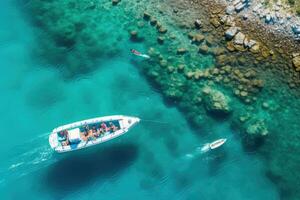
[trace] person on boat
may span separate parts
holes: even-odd
[[[110,128],[111,131],[114,132],[118,129],[117,128],[112,122],[109,122]]]
[[[59,133],[58,131],[58,136],[61,138],[65,139],[65,135],[64,131],[60,131]]]
[[[59,133],[64,136],[63,137],[65,140],[61,142],[62,146],[66,146],[69,145],[68,131],[66,130],[62,131]]]
[[[93,136],[96,138],[100,136],[100,132],[99,129],[96,128],[96,126],[93,126],[92,133],[93,131]]]
[[[89,127],[87,123],[84,127],[84,135],[87,136],[89,135]]]
[[[103,122],[102,121],[101,126],[102,130],[105,132],[109,131],[109,129],[105,123]]]
[[[98,132],[97,131],[96,126],[93,126],[92,129],[92,133]]]
[[[130,49],[131,52],[136,55],[139,56],[141,55],[141,53],[134,49]]]

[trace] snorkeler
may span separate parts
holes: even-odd
[[[132,53],[137,56],[145,58],[150,58],[150,56],[146,54],[142,54],[142,53],[134,49],[130,49],[131,53]]]

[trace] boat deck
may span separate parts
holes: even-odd
[[[109,135],[114,133],[121,128],[118,120],[114,120],[112,121],[102,122],[90,124],[87,124],[88,128],[81,126],[77,127],[80,131],[80,140],[77,142],[71,142],[68,137],[68,131],[73,130],[74,130],[74,128],[70,129],[66,129],[62,131],[67,131],[67,136],[65,137],[61,137],[59,132],[57,133],[60,143],[59,141],[59,146],[65,147],[68,146],[74,147],[79,145],[81,143],[86,143],[90,141],[93,142],[99,141],[101,138],[109,136]],[[107,128],[106,130],[100,127],[102,126],[100,125],[104,123]],[[112,130],[111,124],[109,123],[112,123],[116,130]]]

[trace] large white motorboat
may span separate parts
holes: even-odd
[[[126,132],[140,121],[139,117],[134,117],[119,115],[112,115],[114,116],[109,116],[94,118],[76,122],[58,127],[53,130],[49,137],[49,141],[51,148],[60,153],[72,151],[81,149],[85,148],[105,142],[120,136],[126,133]]]

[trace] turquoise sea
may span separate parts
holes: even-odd
[[[0,60],[1,64],[0,83],[1,90],[0,109],[1,114],[0,177],[0,199],[111,199],[175,199],[244,200],[279,199],[278,189],[265,175],[266,166],[256,152],[247,152],[242,148],[240,138],[234,137],[234,133],[226,122],[221,122],[216,126],[199,129],[191,128],[182,113],[163,99],[159,93],[138,69],[141,59],[131,55],[129,49],[133,47],[144,51],[144,45],[133,43],[129,40],[120,40],[112,58],[106,56],[97,61],[92,72],[80,74],[72,78],[66,78],[62,68],[43,61],[37,50],[37,41],[41,39],[35,33],[36,29],[26,18],[15,2],[0,1]],[[123,136],[113,141],[82,151],[61,155],[54,153],[48,143],[48,134],[57,126],[79,120],[113,114],[135,115],[142,119],[141,123]],[[219,150],[205,153],[199,151],[203,144],[222,137],[228,138],[228,142]],[[110,29],[121,28],[111,20]]]

